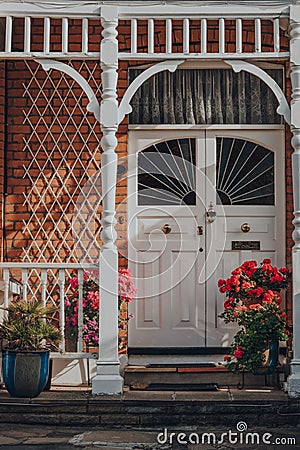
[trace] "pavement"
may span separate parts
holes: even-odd
[[[286,394],[282,391],[263,389],[258,390],[248,389],[241,390],[228,388],[217,392],[168,392],[126,391],[119,397],[105,396],[93,397],[89,388],[72,389],[66,392],[65,388],[53,388],[48,392],[43,392],[37,399],[12,399],[5,390],[0,391],[0,450],[65,450],[69,449],[132,450],[214,450],[300,449],[300,408],[298,403],[290,405]],[[193,403],[208,408],[215,405],[217,415],[226,415],[226,405],[235,404],[242,412],[246,407],[253,409],[255,414],[227,416],[222,422],[216,420],[218,426],[198,421],[199,417],[192,413],[188,423],[170,425],[167,415],[158,421],[156,416],[162,413],[158,404],[171,401],[178,414],[181,414],[180,409],[193,408]],[[98,409],[105,407],[105,414],[113,408],[124,406],[129,415],[142,406],[146,412],[149,402],[153,403],[151,412],[153,419],[153,425],[139,424],[125,425],[116,421],[123,416],[115,415],[115,421],[111,427],[108,423],[95,421]],[[69,412],[71,421],[73,416],[80,412],[81,408],[91,408],[90,416],[91,422],[86,421],[67,426],[62,421],[55,424],[38,424],[42,411],[46,409],[51,416]],[[276,405],[277,414],[285,421],[284,427],[279,419],[272,423],[272,415],[268,413],[272,405]],[[14,417],[12,410],[19,411],[17,422],[13,423]],[[31,411],[29,416],[24,413],[28,409],[36,411],[34,415]],[[263,417],[261,421],[255,421],[255,415]],[[29,420],[36,420],[36,423],[25,423]],[[260,414],[264,407],[266,413]]]
[[[103,430],[97,427],[82,428],[74,427],[55,427],[31,425],[0,424],[0,449],[11,450],[21,449],[28,450],[63,450],[70,449],[87,450],[91,449],[106,450],[185,450],[236,449],[241,450],[272,449],[300,449],[300,429],[290,428],[257,428],[238,432],[234,426],[229,437],[230,429],[220,428],[201,428],[191,427],[187,429],[171,429],[167,431],[162,429],[155,430]],[[200,444],[196,443],[198,438]],[[237,439],[239,443],[235,444]]]

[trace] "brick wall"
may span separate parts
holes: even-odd
[[[3,219],[4,197],[4,157],[5,135],[5,62],[0,60],[0,257],[2,262],[4,250],[3,245]]]
[[[97,160],[100,165],[100,156],[99,143],[102,136],[98,127],[96,134],[90,132],[95,123],[92,114],[82,123],[82,113],[74,108],[76,100],[70,92],[66,83],[58,72],[53,72],[50,81],[44,71],[33,62],[28,65],[21,61],[8,62],[8,114],[9,118],[8,139],[8,193],[5,214],[8,260],[21,261],[26,255],[26,251],[32,247],[26,259],[37,260],[39,256],[32,245],[32,236],[36,236],[37,246],[43,245],[45,233],[49,233],[53,245],[56,249],[63,235],[67,242],[60,248],[59,258],[64,261],[72,259],[72,239],[69,228],[69,222],[73,212],[72,204],[67,205],[71,195],[76,195],[76,180],[81,179],[85,172],[79,163],[73,168],[74,178],[68,184],[69,194],[62,188],[59,197],[60,204],[65,206],[64,212],[66,219],[55,233],[53,220],[46,216],[45,227],[40,231],[39,221],[43,221],[47,213],[44,203],[51,209],[52,205],[54,221],[63,214],[57,203],[53,205],[53,198],[49,192],[43,197],[46,181],[56,193],[61,187],[61,182],[56,178],[51,176],[61,161],[61,153],[55,149],[55,142],[65,151],[70,153],[67,158],[74,161],[76,151],[80,153],[85,142],[94,152],[99,151]],[[126,161],[128,140],[127,135],[127,117],[118,129],[118,146],[117,151],[120,162],[117,193],[117,220],[118,246],[120,253],[120,266],[126,266],[127,246],[127,197]],[[287,220],[287,264],[291,266],[291,248],[293,244],[291,236],[293,230],[292,219],[291,149],[290,140],[291,136],[287,126],[286,133],[286,172],[287,192],[286,196]],[[144,63],[135,61],[129,62],[121,61],[119,69],[118,95],[120,101],[127,87],[127,74],[129,66]],[[253,22],[243,22],[243,31],[244,51],[254,51],[254,31]],[[98,51],[100,43],[100,30],[99,21],[91,22],[89,33],[90,51]],[[75,20],[68,25],[71,36],[70,51],[78,51],[81,42],[79,24]],[[215,21],[208,21],[208,51],[216,52],[219,38]],[[123,21],[119,29],[119,42],[121,50],[130,49],[130,30],[128,21]],[[162,21],[155,24],[155,51],[163,51],[165,47],[165,25]],[[192,51],[200,51],[200,38],[201,28],[197,21],[190,21],[191,32],[190,39]],[[262,21],[263,36],[262,43],[264,50],[271,51],[273,47],[271,22]],[[138,31],[138,51],[147,50],[147,22],[140,21]],[[175,51],[182,52],[182,20],[173,23],[174,47]],[[228,20],[226,26],[227,51],[235,51],[235,26]],[[13,49],[21,49],[23,44],[22,22],[17,19],[15,25]],[[52,33],[56,33],[51,50],[61,50],[60,21],[51,21]],[[41,50],[42,22],[35,18],[35,34],[32,38],[35,51]],[[53,150],[50,163],[41,149],[37,161],[33,161],[29,146],[34,153],[41,147],[40,138],[47,151]],[[47,98],[40,97],[38,108],[33,104],[40,90],[32,81],[34,73]],[[3,63],[0,63],[0,117],[3,113]],[[100,82],[100,70],[98,66],[93,73],[90,83],[94,89]],[[85,77],[89,73],[80,61],[73,64]],[[74,150],[68,150],[68,139],[74,138],[75,128],[80,129],[73,142]],[[0,191],[3,187],[3,155],[0,159]],[[65,164],[59,172],[62,178],[67,179],[69,167]],[[282,33],[281,40],[283,52],[289,48],[288,40]],[[51,260],[55,252],[50,244],[44,255]],[[82,164],[87,164],[89,157],[88,152],[82,152],[81,157]],[[75,84],[71,90],[77,98],[81,95],[81,91]],[[0,120],[0,142],[3,149],[3,121]],[[290,98],[290,81],[287,75],[286,82],[286,94]],[[83,95],[80,101],[82,109],[87,103],[87,98]],[[87,64],[92,72],[95,62],[91,61]],[[291,309],[291,294],[288,293],[288,308]],[[73,111],[73,122],[70,123],[68,113]],[[42,168],[46,178],[40,179],[40,168]],[[52,118],[56,113],[61,125]],[[88,174],[92,175],[97,170],[96,166]],[[61,109],[62,97],[67,100]],[[45,137],[48,126],[52,132]],[[24,230],[24,222],[31,225]],[[61,136],[62,126],[66,132]],[[32,204],[37,207],[33,213]],[[99,232],[99,221],[96,228]],[[52,101],[47,105],[49,97]],[[1,199],[4,191],[0,192]]]

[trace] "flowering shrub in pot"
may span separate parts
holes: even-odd
[[[287,321],[287,316],[281,307],[280,291],[288,287],[289,270],[285,268],[278,268],[271,265],[270,259],[264,259],[260,265],[255,261],[247,261],[233,271],[229,279],[217,281],[220,292],[225,294],[224,310],[220,317],[224,319],[225,323],[234,322],[241,327],[235,336],[231,348],[230,354],[224,357],[228,369],[234,372],[250,371],[255,372],[265,361],[264,353],[271,345],[276,347],[278,341],[287,341],[291,335],[291,331]]]
[[[83,339],[87,347],[94,347],[99,345],[99,304],[100,300],[99,295],[99,284],[97,276],[91,272],[85,271],[83,285]],[[136,290],[132,279],[132,275],[129,269],[119,269],[118,276],[118,287],[119,319],[119,351],[126,349],[126,339],[124,335],[126,329],[128,320],[133,316],[127,316],[127,310],[126,305],[133,300]],[[66,338],[76,344],[78,336],[78,311],[79,287],[77,274],[73,273],[69,281],[71,293],[65,301],[66,327]]]

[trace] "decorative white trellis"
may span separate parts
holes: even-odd
[[[45,72],[40,65],[24,61],[32,78],[24,85],[24,95],[31,100],[31,106],[24,113],[24,123],[30,125],[32,131],[28,137],[24,138],[24,151],[27,151],[31,158],[24,167],[24,176],[30,180],[31,187],[24,195],[24,203],[30,211],[29,221],[24,220],[24,233],[29,236],[30,242],[27,248],[23,248],[23,261],[48,262],[78,262],[76,243],[84,232],[88,235],[90,241],[83,256],[81,248],[80,256],[88,263],[93,263],[95,259],[90,257],[89,247],[99,248],[100,234],[100,223],[99,214],[90,215],[84,212],[80,223],[84,229],[78,230],[79,236],[72,226],[73,215],[78,197],[83,191],[84,185],[100,168],[100,152],[99,125],[83,104],[87,97],[80,87],[75,92],[76,81],[59,71],[59,79],[52,77],[53,70]],[[81,61],[77,72],[85,71],[87,82],[93,86],[96,95],[100,93],[101,85],[95,78],[99,72],[99,65],[96,61],[92,65]],[[49,112],[52,116],[52,123],[48,123],[45,116]],[[88,129],[86,133],[81,132],[83,127]],[[52,130],[54,125],[56,129],[55,137]],[[80,117],[79,124],[74,117]],[[45,127],[47,132],[39,131]],[[55,100],[58,106],[52,105]],[[72,106],[69,105],[71,99]]]

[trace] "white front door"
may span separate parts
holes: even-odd
[[[283,131],[278,127],[248,129],[212,127],[208,130],[192,128],[186,129],[130,131],[129,144],[130,151],[129,162],[128,198],[129,220],[129,266],[136,278],[138,297],[129,307],[135,318],[129,321],[129,347],[147,348],[154,347],[183,348],[228,347],[235,331],[229,325],[225,326],[218,316],[222,310],[224,299],[218,293],[217,280],[228,276],[233,269],[247,259],[261,260],[269,256],[275,264],[284,264],[284,187]]]

